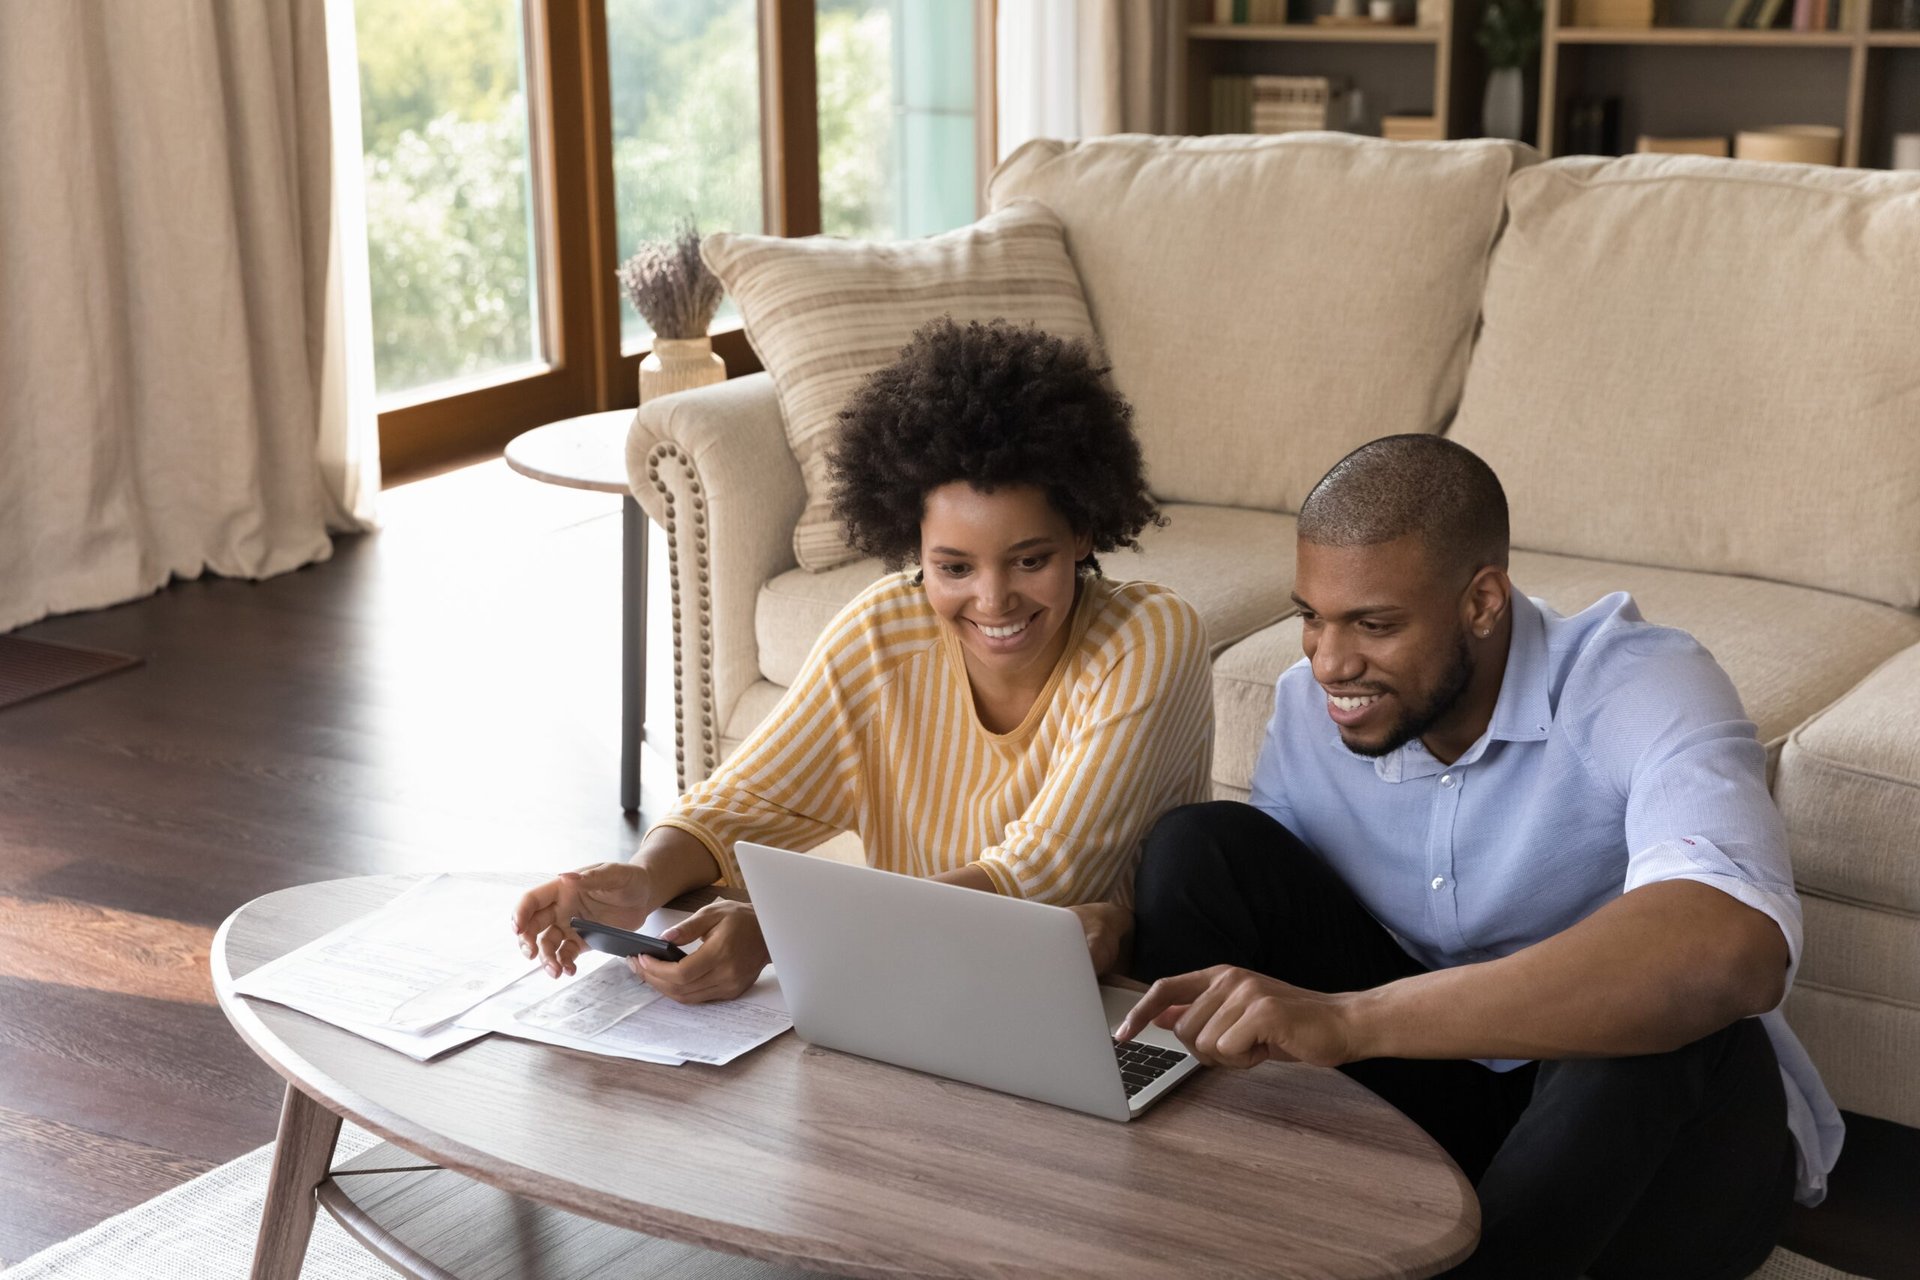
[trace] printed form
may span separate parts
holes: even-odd
[[[540,878],[435,875],[408,889],[387,905],[247,974],[235,983],[237,993],[292,1007],[422,1061],[494,1032],[608,1056],[672,1065],[692,1061],[722,1066],[793,1025],[770,966],[743,998],[725,1003],[685,1006],[664,998],[617,957],[587,951],[578,958],[575,974],[555,980],[522,954],[504,922],[517,895]],[[657,935],[688,914],[665,909],[650,916],[642,930]]]
[[[689,1061],[722,1066],[793,1026],[770,965],[744,996],[732,1001],[686,1006],[665,998],[639,978],[623,959],[589,951],[578,958],[575,974],[555,981],[538,970],[461,1018],[462,1025],[609,1056],[676,1064]],[[686,912],[664,909],[651,915],[639,931],[656,936],[686,917]]]

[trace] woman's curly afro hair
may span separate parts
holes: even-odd
[[[1138,546],[1137,536],[1148,524],[1165,524],[1147,490],[1140,447],[1131,427],[1132,408],[1113,388],[1090,346],[1002,320],[961,324],[945,317],[921,327],[894,362],[873,374],[840,412],[837,438],[828,455],[833,507],[854,547],[896,568],[917,560],[926,495],[956,480],[986,492],[1022,485],[1039,487],[1076,532],[1089,534],[1095,553]],[[1095,555],[1080,562],[1082,572],[1099,572]]]

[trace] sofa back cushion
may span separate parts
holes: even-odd
[[[847,399],[871,374],[893,361],[919,327],[944,315],[961,322],[1007,318],[1067,339],[1093,340],[1094,333],[1057,217],[1031,201],[1006,208],[961,229],[916,240],[868,242],[820,236],[796,239],[729,233],[711,233],[703,242],[703,257],[741,309],[748,339],[776,386],[790,446],[801,468],[809,500],[793,536],[796,562],[816,573],[857,558],[831,508],[827,453]]]
[[[1386,434],[1439,431],[1457,406],[1507,177],[1534,154],[1507,142],[1389,143],[1337,133],[1263,137],[1113,137],[1078,142],[1032,141],[1005,160],[988,184],[992,205],[1036,198],[1058,213],[1117,385],[1133,404],[1153,493],[1165,500],[1296,511],[1315,481],[1349,449]]]
[[[1901,606],[1920,605],[1920,176],[1647,155],[1559,160],[1520,172],[1508,187],[1509,224],[1494,255],[1480,336],[1452,437],[1483,456],[1501,476],[1511,501],[1515,545],[1579,556],[1754,576],[1843,592]]]

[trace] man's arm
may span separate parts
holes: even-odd
[[[1314,993],[1243,970],[1222,967],[1157,982],[1119,1031],[1123,1039],[1156,1018],[1210,1063],[1244,1067],[1269,1058],[1302,1060],[1330,1066],[1367,1058],[1520,1059],[1639,1055],[1669,1051],[1777,1004],[1784,991],[1788,954],[1786,939],[1773,919],[1706,884],[1671,879],[1626,894],[1559,934],[1503,959],[1416,975],[1369,991],[1337,994]]]
[[[1417,975],[1353,997],[1351,1022],[1358,1056],[1525,1059],[1636,1055],[1667,1052],[1776,1005],[1784,995],[1788,956],[1787,941],[1774,920],[1708,884],[1669,879],[1627,893],[1563,932],[1503,959]]]

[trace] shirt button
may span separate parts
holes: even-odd
[[[1456,780],[1453,774],[1449,773],[1443,775],[1440,780],[1441,787],[1450,789],[1455,786]]]
[[[1435,877],[1431,882],[1431,889],[1438,890],[1445,888],[1446,881],[1444,877]]]

